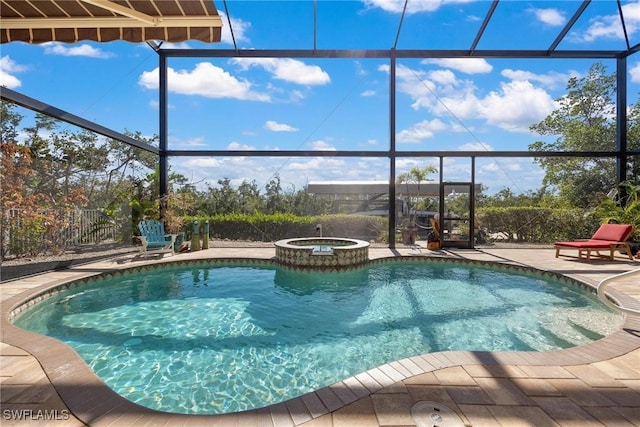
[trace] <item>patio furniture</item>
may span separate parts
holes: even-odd
[[[578,258],[582,259],[591,260],[591,251],[595,252],[597,257],[613,260],[615,251],[624,251],[630,260],[633,260],[631,248],[627,240],[631,235],[633,231],[633,226],[626,224],[602,224],[596,232],[590,239],[586,240],[567,241],[555,242],[554,246],[556,250],[555,257],[559,257],[561,249],[578,249]],[[610,251],[605,255],[599,253],[604,250]]]
[[[141,234],[140,237],[142,244],[141,252],[144,253],[150,252],[155,253],[168,253],[175,254],[174,247],[178,234],[165,234],[164,226],[162,222],[155,220],[143,220],[137,225]]]

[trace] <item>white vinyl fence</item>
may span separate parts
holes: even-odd
[[[46,210],[39,212],[46,216],[56,218],[54,227],[46,220],[33,219],[27,220],[23,210],[17,209],[10,209],[5,211],[2,220],[1,246],[3,258],[9,255],[13,256],[32,255],[54,251],[59,251],[72,246],[97,243],[116,238],[116,229],[115,222],[101,210],[62,210],[58,211]]]

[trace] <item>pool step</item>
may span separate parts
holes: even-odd
[[[549,342],[549,343],[555,347],[562,348],[568,348],[573,347],[579,344],[581,344],[560,336],[555,332],[549,329],[539,325],[538,329],[541,333]]]
[[[570,319],[566,319],[566,324],[570,328],[563,328],[550,326],[549,328],[542,326],[538,328],[542,334],[548,341],[551,345],[566,348],[573,347],[604,338],[604,335],[591,329],[577,323]]]
[[[515,344],[519,351],[535,351],[539,350],[539,349],[529,344],[528,340],[522,338],[516,333],[512,331],[506,331],[509,335],[509,340]]]
[[[598,340],[604,338],[605,336],[599,333],[585,327],[576,323],[571,320],[568,320],[569,325],[575,330],[577,331],[584,336],[590,339],[591,340]]]

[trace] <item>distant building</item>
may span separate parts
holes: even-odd
[[[380,216],[389,217],[389,183],[384,181],[311,181],[308,185],[308,192],[318,196],[329,197],[333,202],[333,213],[339,213]],[[409,212],[407,200],[410,196],[419,194],[421,198],[433,198],[433,209],[415,211],[417,224],[425,228],[430,228],[430,218],[437,217],[438,211],[440,191],[443,186],[438,182],[429,181],[420,183],[401,184],[395,183],[396,199],[396,225],[406,220],[414,212]],[[468,194],[470,188],[470,184],[445,183],[444,187],[448,193],[444,196],[451,194],[457,195]],[[459,218],[456,213],[446,213],[444,217]],[[481,184],[475,184],[475,191],[480,192]]]

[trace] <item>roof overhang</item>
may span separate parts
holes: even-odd
[[[209,43],[219,42],[221,38],[222,21],[212,0],[34,0],[30,1],[18,0],[0,0],[0,17],[1,43],[20,41],[36,44],[50,42],[73,43],[84,40],[103,42],[118,40],[125,40],[131,42],[159,41],[178,42],[189,40],[197,40]]]

